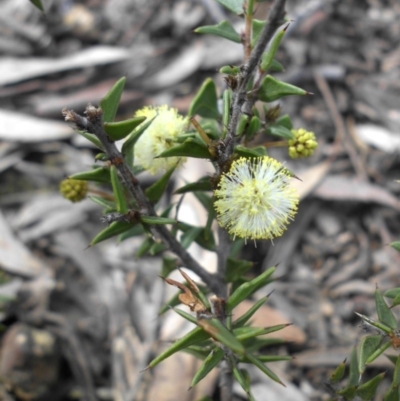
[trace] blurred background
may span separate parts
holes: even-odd
[[[243,47],[220,38],[192,32],[199,25],[214,25],[227,18],[240,32],[244,22],[212,0],[86,0],[43,0],[47,12],[43,15],[27,0],[1,0],[0,27],[0,299],[1,305],[0,400],[124,400],[195,401],[206,395],[217,401],[217,371],[210,375],[191,391],[186,391],[199,363],[189,354],[179,353],[151,371],[141,372],[156,353],[187,330],[182,319],[170,313],[158,318],[159,307],[174,293],[158,278],[163,260],[158,256],[135,257],[144,238],[133,238],[119,244],[113,239],[86,250],[93,236],[105,226],[100,222],[101,208],[89,200],[72,205],[57,192],[61,179],[92,167],[96,150],[63,121],[61,110],[66,107],[82,114],[88,102],[96,105],[122,75],[128,77],[117,119],[128,119],[142,106],[169,104],[185,115],[196,91],[207,76],[215,79],[221,92],[226,87],[218,68],[227,64],[240,65],[243,59]],[[314,131],[320,145],[312,159],[291,161],[284,149],[272,149],[270,155],[284,162],[301,180],[297,184],[302,199],[297,217],[281,239],[246,245],[240,257],[255,261],[253,275],[279,262],[277,272],[281,279],[256,295],[260,297],[275,289],[267,305],[256,315],[255,324],[263,326],[292,322],[281,334],[286,342],[267,351],[271,353],[297,355],[293,361],[271,365],[288,387],[280,387],[249,366],[256,400],[327,400],[331,396],[324,382],[334,367],[350,356],[351,349],[363,335],[355,311],[375,318],[373,294],[377,285],[382,291],[400,285],[399,255],[387,245],[400,238],[400,159],[400,3],[396,0],[287,0],[287,14],[292,22],[276,57],[287,69],[276,77],[314,93],[306,97],[288,97],[281,100],[282,114],[290,114],[295,127]],[[209,163],[192,159],[174,178],[170,193],[182,182],[195,180],[213,170]],[[198,226],[207,218],[196,198],[186,197],[180,213],[181,219]],[[215,255],[193,245],[190,252],[211,271],[215,270]],[[381,356],[367,369],[367,377],[393,368],[390,362]],[[271,1],[257,4],[256,18],[264,19]],[[144,173],[138,177],[146,187],[157,179]],[[235,400],[245,399],[243,392],[235,387]]]

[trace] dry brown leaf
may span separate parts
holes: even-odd
[[[400,201],[384,188],[374,184],[339,175],[326,177],[314,191],[314,195],[320,198],[330,200],[354,201],[363,202],[373,202],[394,208],[396,210],[400,210]]]
[[[181,303],[189,307],[192,312],[200,312],[205,311],[205,307],[203,303],[192,293],[190,289],[183,284],[172,279],[167,278],[163,278],[167,283],[176,287],[180,289],[183,293],[179,295],[179,299]]]

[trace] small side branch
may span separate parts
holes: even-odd
[[[114,143],[107,135],[103,128],[102,110],[89,105],[86,110],[87,117],[81,116],[71,110],[62,110],[66,121],[72,122],[80,129],[95,135],[100,141],[111,163],[116,166],[126,188],[130,194],[136,201],[140,208],[140,213],[152,216],[157,216],[153,206],[148,200],[137,179],[127,165],[123,156]],[[210,289],[218,296],[225,296],[221,292],[224,287],[223,282],[218,275],[207,272],[181,245],[165,226],[162,225],[152,226],[152,231],[156,237],[160,238],[176,256],[180,258],[182,265],[198,275]]]

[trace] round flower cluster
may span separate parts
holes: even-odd
[[[187,159],[178,157],[155,158],[166,150],[176,145],[176,141],[178,136],[183,133],[187,124],[187,119],[177,113],[177,109],[169,109],[166,105],[158,107],[145,107],[135,113],[135,117],[143,116],[147,117],[147,121],[156,117],[149,127],[141,136],[137,142],[134,149],[135,164],[140,164],[144,169],[148,170],[151,174],[155,174],[159,172],[164,172],[176,165],[180,165]]]
[[[306,130],[302,128],[297,130],[291,130],[295,137],[294,139],[288,141],[288,152],[290,157],[294,159],[303,157],[307,157],[311,156],[314,152],[318,145],[317,141],[313,132],[306,131]]]
[[[296,215],[299,198],[295,189],[288,186],[292,175],[283,165],[274,159],[266,156],[257,158],[240,158],[233,162],[229,172],[223,175],[214,194],[216,198],[215,207],[219,224],[227,229],[229,233],[237,237],[253,239],[270,239],[281,236],[286,229],[289,222]]]
[[[69,179],[62,180],[60,184],[59,190],[63,197],[75,203],[85,199],[88,189],[88,181]]]

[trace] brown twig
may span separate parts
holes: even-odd
[[[243,113],[250,113],[256,99],[252,96],[248,98],[247,93],[247,88],[251,78],[252,78],[261,60],[262,55],[267,45],[272,38],[277,28],[283,23],[285,3],[286,0],[275,0],[270,10],[266,23],[254,48],[248,61],[243,67],[243,72],[238,86],[234,93],[232,103],[232,112],[225,143],[227,152],[233,153],[236,138],[236,131],[240,115]]]

